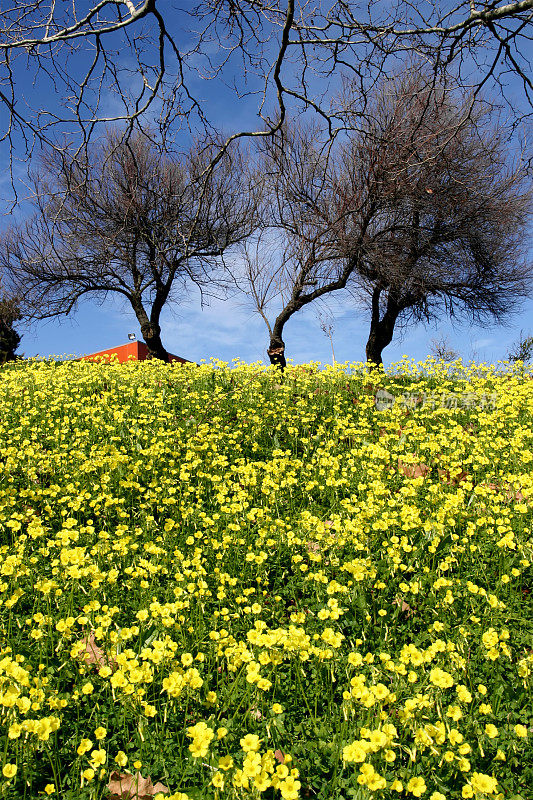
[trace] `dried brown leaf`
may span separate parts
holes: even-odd
[[[457,485],[468,478],[468,474],[464,471],[462,471],[458,474],[453,477],[451,477],[450,471],[446,469],[438,469],[438,474],[441,479],[445,482],[451,485]]]
[[[93,631],[87,636],[86,636],[81,640],[84,646],[84,648],[79,656],[86,666],[91,666],[93,665],[98,668],[108,666],[113,669],[117,668],[117,664],[114,658],[108,656],[103,649],[98,646]]]
[[[393,602],[394,604],[400,607],[400,611],[407,614],[407,616],[411,616],[416,613],[414,609],[407,603],[405,601],[402,597],[396,597]]]
[[[169,793],[169,788],[164,785],[160,782],[157,782],[153,787],[153,792],[155,796],[159,793],[163,793],[164,794]]]
[[[169,793],[169,788],[158,782],[154,786],[150,777],[144,779],[139,771],[136,774],[122,773],[115,771],[111,773],[109,782],[107,788],[110,793],[109,800],[149,800],[159,793]]]
[[[400,457],[398,460],[398,468],[406,477],[411,478],[425,477],[430,471],[430,467],[426,464],[422,462],[414,463],[406,463]]]
[[[283,764],[285,761],[285,754],[280,750],[278,749],[274,751],[274,756],[278,763]]]

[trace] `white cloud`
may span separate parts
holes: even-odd
[[[491,337],[489,338],[481,338],[477,339],[472,342],[472,347],[480,349],[480,348],[484,348],[489,346],[495,343],[497,340]]]

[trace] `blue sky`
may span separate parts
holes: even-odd
[[[266,361],[267,331],[264,322],[240,299],[216,300],[202,310],[198,298],[191,297],[186,303],[164,312],[162,323],[163,342],[170,352],[197,362],[203,359],[217,358],[228,362],[235,358],[250,362],[261,360]],[[142,339],[134,313],[118,303],[108,302],[102,307],[86,302],[72,319],[39,323],[25,330],[20,349],[26,356],[68,355],[77,356],[126,343],[130,332]],[[464,326],[453,328],[445,319],[437,326],[413,326],[397,336],[383,354],[385,367],[405,355],[421,361],[429,354],[431,340],[443,335],[448,337],[449,344],[466,360],[494,362],[504,358],[522,329],[524,333],[533,332],[533,302],[530,302],[522,314],[515,317],[512,326],[483,328]],[[288,357],[299,363],[313,360],[331,364],[332,357],[331,343],[321,330],[316,311],[310,307],[295,315],[286,325],[284,336]],[[336,360],[340,362],[363,360],[368,328],[367,312],[348,307],[346,303],[332,303],[326,314],[321,308],[323,318],[332,319],[333,328],[332,337]]]
[[[162,322],[163,343],[169,351],[194,361],[218,358],[228,362],[237,357],[248,362],[266,359],[267,331],[264,323],[240,297],[212,301],[211,305],[202,310],[198,296],[192,295],[187,301],[164,312]],[[130,332],[141,338],[138,324],[132,311],[119,302],[111,300],[100,306],[85,300],[71,319],[36,323],[29,327],[19,324],[18,329],[24,335],[19,350],[26,356],[70,355],[77,356],[126,343]],[[429,354],[431,339],[445,335],[450,346],[466,360],[493,361],[504,359],[521,330],[526,334],[533,333],[533,299],[524,304],[523,310],[512,319],[507,327],[471,328],[467,325],[453,327],[443,318],[438,326],[415,326],[396,336],[391,345],[383,353],[385,365],[398,360],[404,355],[421,360]],[[362,360],[368,331],[368,314],[355,306],[351,300],[340,295],[332,299],[326,316],[333,326],[332,336],[336,359],[340,362]],[[217,82],[195,80],[193,86],[198,98],[227,132],[244,127],[256,127],[259,123],[256,113],[257,103],[254,97],[237,98],[232,89]],[[320,328],[317,311],[325,312],[312,306],[295,315],[286,326],[284,335],[288,357],[300,363],[315,359],[330,364],[332,357],[331,344]],[[8,149],[3,145],[0,150],[0,231],[16,219],[22,219],[25,212],[24,203],[13,211],[9,205],[9,181],[7,175]],[[24,73],[20,73],[19,88],[30,99],[40,92],[46,98],[42,105],[52,109],[59,102],[50,82],[34,87]],[[20,148],[20,162],[15,165],[15,177],[23,182],[27,164]],[[106,112],[113,113],[119,108],[111,96],[106,99]],[[237,66],[232,65],[227,74],[229,83]],[[23,183],[19,183],[20,197],[24,196]],[[258,88],[251,83],[249,89]]]

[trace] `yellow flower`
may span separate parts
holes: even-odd
[[[4,777],[9,779],[14,777],[17,772],[17,764],[8,763],[3,766],[2,773]]]
[[[463,786],[462,791],[462,798],[464,798],[464,800],[468,800],[468,799],[473,797],[474,793],[472,788],[471,785],[467,784]]]
[[[448,688],[453,686],[454,682],[453,678],[450,673],[446,672],[439,668],[433,668],[430,672],[430,681],[436,686],[440,688]]]
[[[518,724],[514,726],[514,730],[517,736],[518,736],[522,738],[526,738],[528,734],[527,728],[523,725],[522,724]]]
[[[450,730],[448,735],[449,739],[452,744],[458,744],[462,743],[464,737],[463,736],[456,728]]]
[[[243,764],[243,774],[248,777],[253,777],[259,775],[262,769],[261,758],[259,754],[250,750],[247,754]]]
[[[122,751],[118,751],[118,752],[115,757],[115,762],[121,767],[125,767],[128,761],[128,758],[126,754]]]
[[[51,794],[55,793],[55,785],[53,784],[46,784],[44,788],[44,792],[48,795],[53,795]]]
[[[95,774],[94,770],[90,768],[86,768],[82,773],[83,777],[88,781],[90,781],[94,778]]]
[[[471,781],[472,788],[476,794],[491,794],[495,792],[497,788],[497,780],[490,776],[482,773],[472,772]]]
[[[485,647],[489,649],[495,646],[498,642],[498,636],[497,631],[493,628],[489,628],[482,636],[482,640]]]
[[[206,757],[209,750],[209,741],[199,740],[194,740],[189,746],[189,750],[194,758],[202,758]]]
[[[107,755],[105,750],[99,749],[97,750],[93,750],[90,757],[91,766],[95,769],[100,766],[106,763]]]
[[[412,777],[409,781],[407,785],[406,789],[416,797],[421,797],[422,794],[426,792],[427,788],[424,778],[418,777]]]
[[[361,763],[365,761],[368,749],[368,743],[360,741],[356,741],[351,744],[344,747],[343,750],[343,760],[347,762],[352,762]]]
[[[226,736],[228,732],[228,729],[224,727],[219,727],[217,730],[217,739],[219,740]]]
[[[498,736],[498,730],[496,726],[490,723],[485,726],[485,732],[488,737],[492,739]]]
[[[457,721],[463,717],[463,714],[459,706],[455,705],[449,705],[447,711],[447,716],[456,721]]]
[[[255,752],[259,750],[260,746],[260,740],[258,736],[254,734],[248,734],[240,739],[240,744],[244,752]]]
[[[109,677],[112,673],[112,669],[108,666],[105,665],[98,670],[98,673],[100,677],[105,678]]]
[[[83,755],[91,749],[93,745],[92,741],[89,739],[82,739],[77,749],[77,751],[78,755],[82,756]]]
[[[238,787],[248,788],[248,778],[243,775],[243,771],[239,769],[236,769],[232,777],[232,782],[235,787],[240,788]]]
[[[230,770],[234,763],[233,759],[229,754],[220,758],[218,764],[219,768],[225,771]]]
[[[21,734],[23,729],[21,724],[17,723],[12,723],[8,730],[8,739],[14,739],[19,738]]]
[[[224,778],[223,774],[219,772],[215,772],[211,781],[211,782],[214,787],[222,789],[224,786]]]
[[[386,788],[386,780],[382,776],[377,773],[375,773],[369,777],[367,781],[367,786],[370,791],[375,791]]]
[[[106,729],[100,726],[96,729],[94,733],[95,737],[97,740],[101,740],[105,738],[107,733]]]
[[[274,714],[278,714],[282,713],[284,709],[283,708],[279,703],[274,703],[271,708],[271,709]]]
[[[255,788],[260,792],[264,792],[271,784],[271,782],[268,773],[262,770],[259,775],[254,777],[253,783]]]
[[[455,688],[457,693],[459,701],[466,703],[470,703],[472,700],[472,696],[465,685],[459,685]]]
[[[376,698],[381,701],[389,697],[390,693],[389,689],[382,683],[379,683],[373,687],[373,692]]]
[[[189,750],[195,758],[206,757],[211,742],[214,737],[214,731],[203,722],[200,722],[195,725],[188,728],[187,731],[188,735],[193,738],[193,742],[189,746]]]
[[[283,800],[297,800],[298,796],[299,789],[301,788],[301,783],[296,779],[290,776],[283,781],[279,784],[279,789],[281,793]]]

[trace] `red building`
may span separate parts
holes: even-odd
[[[132,341],[123,345],[83,356],[80,360],[100,360],[111,359],[116,357],[120,363],[131,361],[142,361],[148,359],[148,350],[147,346],[144,342],[136,341]],[[188,360],[169,353],[170,362],[189,363]]]

